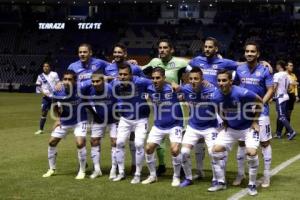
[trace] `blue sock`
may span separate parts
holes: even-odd
[[[46,121],[46,117],[41,117],[40,122],[40,130],[43,130],[44,128],[45,123]]]

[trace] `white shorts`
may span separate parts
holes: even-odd
[[[70,129],[74,129],[74,133],[75,137],[86,137],[87,131],[87,121],[83,121],[76,124],[77,125],[66,126],[62,125],[55,128],[53,132],[51,134],[52,137],[60,138],[64,138],[66,135],[68,130]]]
[[[198,142],[200,138],[204,138],[209,151],[211,151],[211,150],[218,135],[218,132],[216,128],[210,128],[203,130],[197,130],[188,125],[186,129],[186,131],[183,138],[182,144],[189,144],[195,146]]]
[[[261,118],[260,116],[258,120],[260,131],[260,141],[263,142],[268,141],[272,139],[272,135],[271,130],[270,120],[269,116],[261,116]]]
[[[215,142],[215,145],[219,145],[224,146],[227,150],[231,150],[232,146],[236,141],[240,140],[245,141],[246,147],[247,148],[252,148],[257,149],[260,141],[259,134],[260,133],[254,132],[254,130],[249,128],[244,130],[238,130],[232,129],[228,127],[226,132],[225,129],[224,129],[220,131]]]
[[[258,121],[260,132],[259,131],[260,137],[260,141],[263,142],[268,141],[272,139],[271,129],[270,120],[269,116],[260,116],[258,120]],[[239,141],[244,141],[243,139],[239,139]]]
[[[129,138],[131,131],[134,131],[135,137],[135,138],[144,139],[145,139],[147,131],[148,131],[148,118],[144,118],[136,120],[129,120],[123,117],[121,117],[119,123],[117,131],[117,138]]]
[[[169,138],[171,143],[181,143],[182,139],[182,130],[183,128],[179,126],[174,127],[170,129],[164,130],[157,128],[159,127],[153,126],[148,136],[147,143],[154,143],[160,145],[165,136],[165,135],[169,134]]]
[[[117,123],[113,123],[105,125],[106,124],[102,124],[94,123],[91,126],[91,137],[94,138],[103,138],[105,134],[106,129],[108,126],[110,133],[110,137],[112,138],[116,138],[117,136]]]

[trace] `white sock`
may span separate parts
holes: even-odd
[[[77,149],[78,153],[78,158],[80,166],[80,170],[81,172],[85,172],[86,164],[86,147],[82,147],[81,149]]]
[[[246,147],[242,147],[238,146],[236,158],[238,167],[238,174],[239,176],[243,176],[245,173],[245,166],[244,166],[246,151]]]
[[[254,155],[256,156],[247,156],[248,163],[249,169],[249,185],[256,185],[256,180],[258,168],[259,162],[258,155]]]
[[[172,161],[174,173],[173,172],[173,177],[180,178],[180,174],[182,161],[182,155],[180,154],[178,155],[175,157],[176,156],[172,156]]]
[[[150,154],[145,153],[145,157],[147,164],[150,174],[150,176],[156,177],[156,162],[155,158],[154,153]]]
[[[217,181],[215,169],[215,165],[214,167],[215,164],[212,158],[211,157],[211,161],[212,175],[212,181]]]
[[[136,152],[135,156],[136,160],[136,170],[135,174],[136,176],[140,176],[141,174],[142,169],[143,165],[144,157],[144,149],[143,145],[139,146],[136,146]]]
[[[125,174],[124,167],[125,169],[124,163],[125,155],[125,151],[124,146],[120,147],[117,146],[115,156],[116,154],[116,159],[118,166],[119,174]]]
[[[203,161],[205,157],[205,144],[203,143],[197,143],[195,146],[195,154],[196,164],[196,168],[198,171],[202,171],[203,169]]]
[[[181,148],[182,160],[182,167],[184,171],[185,175],[185,178],[191,180],[192,180],[192,166],[191,162],[190,153],[191,150],[189,148],[183,147]]]
[[[213,165],[215,173],[216,178],[218,181],[219,182],[225,183],[225,171],[226,163],[225,164],[226,157],[226,152],[214,152],[213,155]]]
[[[51,169],[55,170],[56,168],[56,158],[57,154],[56,147],[54,147],[48,146],[48,155],[49,169]]]
[[[131,155],[131,165],[136,165],[136,151],[135,142],[130,140],[129,143],[129,147]]]
[[[96,146],[92,146],[91,149],[91,156],[93,163],[95,172],[96,171],[100,171],[100,154],[101,156],[100,151],[100,145]]]
[[[111,156],[112,166],[112,170],[116,170],[117,168],[116,152],[116,147],[112,147],[111,150]]]
[[[271,161],[272,159],[272,150],[271,145],[268,145],[266,148],[262,147],[262,152],[264,160],[264,175],[265,177],[270,176]]]
[[[217,178],[216,177],[214,165],[213,159],[212,155],[213,156],[211,152],[212,151],[209,151],[210,161],[212,172],[212,181],[217,181]]]

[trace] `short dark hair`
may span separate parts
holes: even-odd
[[[285,71],[286,69],[286,65],[287,63],[283,60],[279,60],[276,62],[276,66],[278,65],[281,66]]]
[[[92,74],[92,75],[96,74],[103,75],[103,71],[98,69],[99,70],[94,71]]]
[[[46,64],[48,64],[50,68],[51,66],[51,65],[49,61],[46,61],[42,63],[42,67]]]
[[[128,69],[129,73],[132,74],[132,70],[130,64],[126,62],[121,62],[123,63],[118,64],[118,71],[126,69]]]
[[[232,71],[224,69],[222,69],[217,72],[217,76],[219,76],[221,74],[227,74],[229,79],[232,80]]]
[[[79,45],[79,49],[81,47],[86,47],[90,50],[88,51],[92,51],[92,46],[90,44],[86,43],[82,43]]]
[[[203,75],[203,74],[202,70],[198,67],[196,67],[192,66],[192,68],[189,73],[199,73],[202,77]]]
[[[75,72],[71,70],[67,70],[63,73],[63,77],[66,75],[72,75],[75,81],[77,80],[77,76]]]
[[[92,73],[92,77],[95,76],[102,76],[102,78],[104,78],[103,73],[103,71],[101,70],[97,70]]]
[[[152,74],[156,72],[160,73],[162,76],[165,76],[165,69],[164,69],[161,67],[155,67],[154,69],[153,67]]]
[[[251,45],[255,46],[258,52],[260,52],[260,46],[256,41],[252,40],[248,40],[245,42],[244,49],[245,51],[246,47],[246,46]]]
[[[165,39],[161,39],[158,41],[158,45],[163,42],[167,43],[170,48],[173,49],[174,49],[174,46],[172,42],[171,41],[171,40],[164,38]]]
[[[121,48],[124,52],[127,52],[127,48],[124,44],[120,43],[118,43],[113,46],[113,50],[117,47]]]
[[[204,40],[207,41],[213,41],[213,43],[215,47],[219,47],[219,43],[217,39],[213,37],[208,37]]]

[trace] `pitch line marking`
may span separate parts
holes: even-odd
[[[298,160],[300,160],[300,153],[292,158],[280,164],[276,167],[270,171],[270,175],[271,177],[275,175],[287,167],[291,164]],[[238,200],[247,195],[247,188],[245,189],[243,189],[233,195],[226,200]],[[264,177],[262,177],[258,180],[257,181],[257,187],[258,187],[262,184],[263,180]]]

